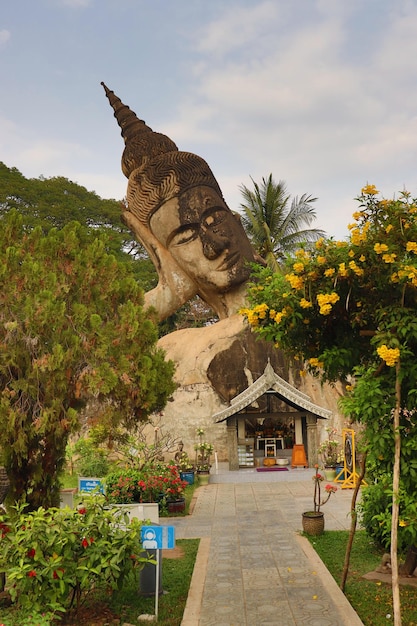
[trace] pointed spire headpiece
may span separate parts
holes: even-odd
[[[121,134],[125,142],[125,149],[122,156],[122,170],[126,177],[129,177],[133,170],[142,166],[151,159],[162,154],[179,150],[174,142],[167,136],[153,131],[144,121],[139,119],[133,111],[128,106],[124,105],[118,97],[106,86],[104,82],[100,82],[114,111],[114,115],[121,129]]]

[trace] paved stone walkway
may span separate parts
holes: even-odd
[[[295,469],[287,472],[258,473],[254,470],[241,470],[237,472],[220,472],[211,476],[209,486],[199,487],[192,516],[159,521],[176,527],[176,538],[202,538],[182,626],[364,626],[307,540],[300,536],[302,512],[312,508],[313,486],[312,478],[313,470]],[[349,510],[352,490],[339,490],[323,508],[327,529],[347,529],[350,525]]]

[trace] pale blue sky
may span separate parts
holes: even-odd
[[[127,184],[119,166],[124,143],[100,84],[102,80],[154,130],[168,134],[181,150],[194,152],[206,159],[218,180],[230,209],[237,210],[241,201],[239,185],[251,186],[251,176],[258,181],[272,173],[276,181],[285,180],[291,196],[307,193],[318,197],[316,226],[325,230],[330,237],[345,238],[361,187],[372,182],[387,198],[405,188],[417,197],[417,0],[15,0],[1,3],[0,14],[0,160],[30,177],[63,175],[106,198],[123,198]]]

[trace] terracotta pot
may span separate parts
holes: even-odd
[[[303,530],[306,534],[314,536],[321,535],[324,530],[324,512],[316,512],[310,511],[302,513],[302,526]]]

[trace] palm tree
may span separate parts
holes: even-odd
[[[239,187],[245,201],[240,206],[243,211],[242,222],[248,236],[257,252],[264,258],[268,265],[275,271],[279,271],[279,264],[287,254],[293,252],[303,243],[313,243],[326,234],[323,230],[307,228],[317,216],[312,204],[318,199],[306,194],[293,198],[290,205],[290,196],[287,192],[285,183],[281,180],[277,185],[270,174],[267,179],[263,178],[260,186],[251,178],[255,190],[251,190],[243,185]]]

